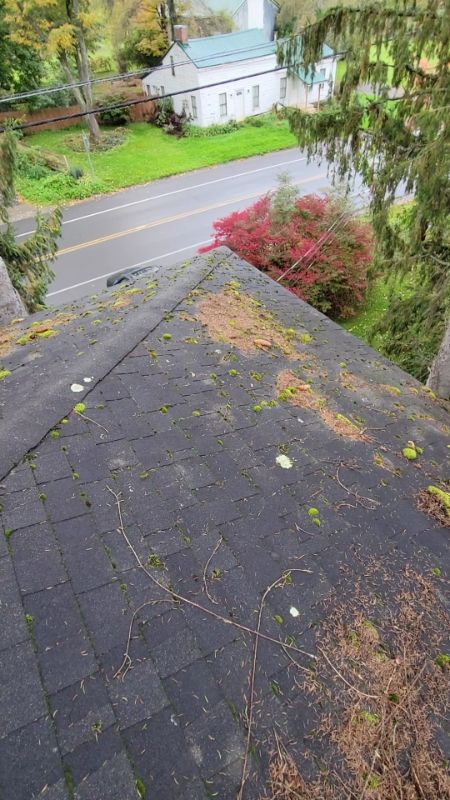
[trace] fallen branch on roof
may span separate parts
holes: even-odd
[[[237,629],[276,644],[281,649],[287,649],[316,661],[317,657],[313,654],[294,645],[283,642],[276,638],[263,633],[222,615],[201,605],[201,604],[170,589],[152,575],[140,558],[132,544],[125,530],[121,506],[123,500],[120,493],[116,493],[108,485],[107,489],[114,497],[117,509],[119,521],[118,531],[124,538],[138,565],[152,582],[160,589],[167,593],[173,599],[197,609],[202,612],[211,616],[224,624],[231,625]],[[124,658],[123,666],[128,670],[132,664],[128,654],[128,658]],[[116,675],[117,678],[122,677],[122,667],[117,670]],[[283,574],[284,576],[294,570],[286,570]]]

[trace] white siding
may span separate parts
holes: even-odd
[[[199,115],[198,124],[205,126],[215,123],[242,119],[246,117],[270,111],[275,103],[279,101],[279,79],[281,72],[276,72],[252,78],[244,77],[254,73],[267,71],[276,67],[276,57],[273,55],[255,59],[200,70],[199,81],[201,86],[226,80],[224,84],[200,90],[200,103],[202,111]],[[227,116],[220,116],[220,109],[219,94],[227,94]],[[253,109],[253,86],[259,86],[259,108]]]
[[[188,58],[182,49],[175,43],[163,59],[162,63],[165,68],[150,72],[143,80],[144,90],[148,94],[152,94],[152,87],[157,84],[164,85],[165,94],[169,94],[174,91],[187,90],[198,86],[198,78],[199,70]],[[177,113],[181,113],[183,106],[183,100],[188,100],[188,106],[191,110],[190,97],[192,93],[188,91],[187,95],[182,94],[173,97],[173,103],[174,109]],[[196,94],[198,98],[197,106],[199,123],[201,118],[201,104],[198,91]],[[173,59],[175,75],[172,75],[171,62],[171,56]],[[177,67],[180,61],[182,65]]]
[[[324,101],[330,97],[335,80],[336,72],[336,60],[329,58],[317,63],[316,68],[316,74],[324,70],[323,82],[305,85],[301,80],[289,77],[287,81],[287,93],[286,98],[283,102],[287,105],[305,108],[310,105],[317,104],[318,101]]]
[[[185,63],[189,60],[182,49],[176,43],[163,59],[163,64],[169,68],[150,73],[143,81],[145,91],[151,94],[153,86],[164,85],[165,93],[169,94],[174,91],[186,90],[187,92],[173,97],[174,110],[181,114],[184,100],[188,110],[192,116],[192,88],[201,87],[195,93],[197,104],[197,117],[194,122],[202,128],[212,124],[236,120],[270,111],[276,103],[304,108],[308,105],[317,103],[319,96],[319,82],[307,87],[300,79],[288,78],[285,99],[280,98],[280,78],[286,76],[286,70],[268,72],[276,67],[276,56],[272,55],[234,63],[230,63],[207,68],[198,68],[191,62]],[[335,79],[336,59],[327,59],[316,64],[316,70],[325,69],[324,79],[320,93],[320,100],[325,100],[328,96]],[[226,115],[221,116],[219,95],[227,94]],[[259,108],[253,108],[254,86],[259,86]],[[268,74],[251,77],[245,77],[266,70]],[[170,57],[174,60],[175,75],[172,75]],[[220,84],[208,88],[209,84]]]
[[[268,39],[272,40],[274,37],[275,24],[277,13],[277,9],[271,0],[244,0],[233,13],[233,19],[235,26],[238,30],[245,30],[253,28],[263,29]]]

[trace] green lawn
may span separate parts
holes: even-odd
[[[185,138],[177,139],[146,123],[135,123],[127,126],[127,140],[121,145],[106,152],[92,153],[96,179],[94,183],[85,177],[75,188],[72,181],[63,180],[68,176],[59,175],[42,178],[19,177],[17,183],[18,192],[28,201],[42,204],[85,197],[101,191],[114,191],[122,188],[168,176],[237,159],[295,146],[296,139],[289,129],[287,121],[268,115],[260,128],[247,124],[233,132],[204,138]],[[38,146],[67,157],[70,167],[80,166],[88,177],[89,167],[86,154],[72,151],[64,141],[66,136],[83,128],[79,127],[58,131],[43,131],[26,138],[25,143],[31,147]]]
[[[339,86],[346,71],[346,61],[344,57],[338,61],[336,69],[336,82]],[[379,55],[380,60],[386,63],[390,63],[391,59],[389,45],[385,45],[381,48],[380,57]],[[376,48],[373,44],[370,49],[370,57],[372,61],[377,60],[377,52]],[[390,66],[388,69],[388,84],[392,80],[393,69]]]
[[[381,278],[370,286],[364,302],[356,315],[349,319],[340,322],[340,324],[350,332],[362,339],[368,342],[369,332],[374,324],[381,318],[388,308],[388,291],[385,279]]]

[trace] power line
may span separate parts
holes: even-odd
[[[88,85],[93,85],[108,82],[114,82],[141,75],[152,74],[155,72],[172,68],[172,64],[161,64],[151,68],[148,67],[138,71],[118,74],[101,78],[97,78],[45,88],[45,87],[20,93],[6,97],[0,97],[0,103],[12,102],[36,96],[45,95],[67,90],[71,90]],[[226,55],[246,54],[266,47],[271,42],[266,42],[244,48],[237,48],[231,51],[218,51],[210,55],[197,59],[195,63],[209,61],[213,58],[219,58]],[[174,63],[174,67],[182,66],[193,63],[189,57],[188,59]]]
[[[349,217],[351,215],[351,211],[349,208],[340,214],[318,240],[318,241],[311,246],[308,251],[301,256],[277,278],[277,282],[281,282],[282,280],[305,260],[309,257],[311,258],[310,267],[312,264],[316,255],[322,246],[331,239],[334,232],[345,225],[346,221],[345,217]],[[351,197],[359,197],[362,193],[357,194]]]
[[[84,117],[116,109],[134,106],[149,102],[149,101],[161,99],[161,95],[150,95],[142,98],[126,101],[122,101],[86,111],[81,111],[70,114],[61,115],[53,118],[22,123],[14,126],[14,130],[24,130],[56,122]],[[223,85],[230,84],[286,70],[286,66],[278,66],[269,70],[261,71],[250,74],[240,77],[213,82],[209,84],[187,88],[164,94],[164,98],[174,97],[179,95],[192,94],[201,90]],[[1,126],[0,133],[6,132],[8,126]]]
[[[117,81],[148,74],[163,70],[172,69],[172,64],[161,64],[151,68],[149,67],[133,72],[127,72],[100,78],[96,78],[50,87],[31,90],[27,92],[18,93],[4,97],[0,97],[0,103],[8,103],[22,100],[37,96],[45,95],[63,91],[70,90],[88,85],[93,85],[110,82],[112,83]],[[212,54],[196,59],[195,64],[224,56],[241,54],[245,54],[266,48],[270,42],[264,42],[259,44],[243,48],[237,48],[231,51],[218,51]],[[176,67],[192,64],[192,59],[188,59],[174,63],[174,67]],[[332,58],[336,58],[343,53],[334,53],[331,55],[323,56],[320,60],[326,60]],[[286,42],[291,39],[301,35],[301,33],[282,39],[281,42]],[[308,29],[305,27],[302,32]]]
[[[323,246],[331,240],[336,232],[344,227],[352,218],[352,214],[356,213],[356,209],[349,208],[345,210],[338,215],[331,225],[325,231],[319,239],[310,247],[308,251],[301,256],[276,279],[276,282],[280,282],[305,260],[309,258],[309,268],[313,264],[317,255]],[[369,193],[369,189],[353,194],[349,195],[349,199],[353,200],[357,198],[361,198]],[[395,198],[396,201],[402,200],[405,196],[409,198],[410,194],[406,193]],[[368,208],[368,205],[363,205],[362,209]]]
[[[150,68],[146,68],[135,72],[122,73],[101,78],[97,78],[50,87],[45,87],[16,94],[4,97],[0,97],[0,103],[10,103],[42,95],[47,95],[68,90],[72,90],[76,88],[80,88],[89,84],[93,85],[106,82],[114,82],[141,75],[148,72]]]

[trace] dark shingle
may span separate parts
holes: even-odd
[[[86,347],[87,334],[75,318],[52,339],[34,344],[41,358],[27,362],[20,409],[12,396],[13,380],[0,387],[1,487],[0,605],[2,673],[6,690],[0,700],[0,795],[23,800],[41,796],[65,800],[64,769],[75,800],[130,800],[137,795],[136,779],[143,781],[149,797],[198,800],[215,793],[223,799],[237,795],[246,730],[243,725],[254,639],[229,622],[255,627],[262,592],[288,569],[303,568],[267,598],[262,620],[264,632],[276,639],[292,637],[308,652],[314,651],[316,626],[326,615],[332,591],[344,599],[370,560],[384,557],[395,578],[410,562],[420,574],[448,577],[449,542],[445,532],[415,506],[421,488],[446,478],[449,414],[412,379],[324,317],[225,250],[192,261],[188,270],[166,269],[160,274],[153,306],[136,293],[120,316],[121,325],[112,325],[109,294],[74,308],[75,315],[91,311],[102,320],[95,352]],[[227,342],[210,340],[206,327],[189,319],[202,292],[221,292],[230,280],[240,281],[240,291],[261,301],[282,325],[311,332],[310,369],[275,352],[243,352]],[[292,677],[292,665],[276,643],[261,640],[255,678],[258,704],[253,737],[261,762],[253,758],[248,798],[265,795],[259,779],[267,767],[274,716],[290,740],[309,735],[311,718]],[[373,441],[347,439],[329,428],[315,411],[277,401],[276,373],[293,368],[326,399],[330,409],[377,431]],[[341,385],[340,362],[361,379],[364,392]],[[407,462],[400,452],[410,438],[425,450],[416,462]],[[97,376],[77,397],[70,390],[71,381]],[[72,410],[80,395],[92,423]],[[38,400],[32,392],[38,369],[43,393]],[[385,391],[386,384],[400,387],[401,397]],[[23,358],[23,351],[6,359],[5,367]],[[179,593],[191,602],[176,601]]]

